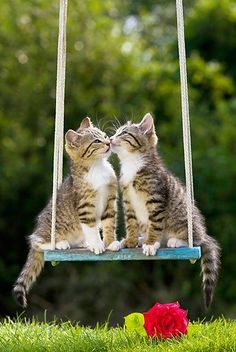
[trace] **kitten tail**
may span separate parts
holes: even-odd
[[[212,303],[213,295],[217,280],[220,262],[220,248],[216,240],[209,236],[206,236],[203,243],[201,244],[202,254],[201,264],[201,268],[203,279],[203,286],[204,300],[206,309],[208,309]]]
[[[44,262],[43,253],[35,250],[31,248],[28,255],[27,260],[14,286],[13,290],[13,294],[18,304],[25,308],[27,306],[27,302],[26,295],[38,276],[42,270],[44,266]]]

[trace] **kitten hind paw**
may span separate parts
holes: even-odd
[[[61,250],[71,249],[70,248],[70,246],[68,241],[67,240],[64,240],[56,242],[56,246],[55,244],[56,249]]]
[[[158,242],[156,242],[152,245],[146,244],[144,243],[142,247],[143,251],[143,255],[144,254],[147,256],[154,256],[159,248],[160,248],[160,242],[156,241]]]
[[[169,238],[169,240],[167,242],[167,247],[171,248],[175,248],[186,247],[188,246],[188,243],[185,241],[180,239],[174,238]]]
[[[121,242],[117,241],[113,241],[107,248],[108,250],[112,251],[116,252],[114,251],[119,251],[121,248]]]

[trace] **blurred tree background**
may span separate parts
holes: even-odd
[[[124,0],[86,1],[70,0],[68,18],[68,48],[66,90],[65,128],[76,128],[84,116],[89,115],[102,128],[109,130],[116,118],[122,122],[128,119],[139,121],[148,110],[154,114],[159,141],[159,150],[170,170],[183,179],[184,175],[178,59],[175,8],[175,0]],[[58,23],[58,2],[42,0],[27,1],[21,0],[10,0],[1,3],[0,58],[0,225],[1,238],[0,277],[1,282],[0,301],[0,316],[12,315],[22,311],[15,304],[11,296],[11,288],[26,258],[27,248],[25,237],[31,233],[35,218],[50,197],[52,186],[52,166],[55,96],[56,59]],[[187,0],[185,4],[186,42],[191,116],[195,194],[197,202],[205,217],[209,231],[222,245],[222,266],[214,302],[208,317],[222,315],[236,318],[236,268],[235,261],[236,195],[235,191],[236,169],[236,97],[235,93],[236,79],[236,5],[234,0]],[[163,303],[177,300],[188,310],[191,318],[204,318],[199,262],[191,266],[189,262],[110,262],[104,263],[64,263],[54,268],[48,263],[29,296],[29,306],[24,314],[28,317],[36,315],[42,320],[47,309],[47,318],[72,319],[87,325],[105,321],[112,310],[110,320],[112,324],[121,323],[122,317],[132,311],[146,311],[156,300]],[[124,234],[123,224],[121,218],[118,231],[120,236]],[[112,161],[118,171],[117,159],[112,157]]]

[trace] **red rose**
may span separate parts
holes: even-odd
[[[166,339],[167,338],[176,337],[187,333],[187,329],[188,323],[187,314],[185,310],[181,309],[178,303],[162,304],[156,303],[148,312],[144,313],[144,326],[148,336],[162,338]]]

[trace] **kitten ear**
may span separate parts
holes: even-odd
[[[66,141],[66,145],[68,145],[72,147],[76,147],[75,143],[78,139],[79,135],[78,133],[71,129],[67,131],[65,137]]]
[[[145,134],[151,131],[154,127],[154,123],[152,115],[149,113],[147,113],[143,118],[140,124],[139,123],[139,127],[144,134]]]
[[[79,128],[86,128],[93,127],[92,123],[89,117],[85,117],[82,121]]]

